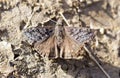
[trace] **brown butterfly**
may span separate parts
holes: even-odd
[[[25,30],[25,32],[24,32],[30,43],[34,43],[34,47],[42,56],[46,56],[50,58],[56,58],[58,57],[67,59],[76,58],[79,53],[80,48],[84,45],[83,44],[91,40],[94,36],[94,30],[93,30],[89,28],[72,27],[62,26],[58,26],[52,27],[54,26],[47,26],[41,27],[37,26],[39,27],[28,28],[30,29]]]

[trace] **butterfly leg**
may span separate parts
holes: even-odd
[[[55,58],[58,58],[58,54],[57,43],[55,41]]]
[[[61,47],[60,50],[60,58],[63,58],[63,47]]]

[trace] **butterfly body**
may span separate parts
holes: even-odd
[[[56,26],[54,32],[55,30],[54,37],[55,35],[57,45],[60,46],[60,45],[63,41],[64,35],[64,31],[63,33],[64,29],[62,26]]]
[[[30,41],[34,43],[34,47],[41,55],[45,57],[46,56],[51,58],[55,58],[59,57],[61,58],[70,59],[75,57],[79,54],[79,50],[82,45],[87,42],[91,40],[94,36],[94,31],[92,29],[86,28],[73,27],[61,26],[54,26],[56,27],[49,26],[51,27],[47,26],[49,27],[38,27],[30,28],[25,31],[25,34],[28,39],[28,41]]]

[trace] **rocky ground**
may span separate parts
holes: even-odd
[[[110,76],[112,78],[120,78],[120,1],[118,0],[0,0],[0,78],[107,78],[104,74],[85,52],[84,48],[80,51],[86,54],[81,55],[82,60],[77,58],[75,59],[64,59],[48,60],[47,58],[41,57],[41,55],[36,51],[34,49],[32,45],[27,43],[27,41],[23,35],[24,35],[23,31],[29,27],[44,26],[54,26],[55,24],[52,20],[56,21],[57,18],[60,17],[59,12],[62,12],[64,16],[67,20],[70,25],[72,26],[89,27],[92,29],[96,29],[97,33],[94,40],[92,41],[90,45],[91,49],[95,56],[97,60]]]

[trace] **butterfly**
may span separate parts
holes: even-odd
[[[94,35],[94,30],[89,28],[81,27],[82,28],[78,27],[74,27],[62,26],[48,26],[40,27],[42,26],[38,26],[36,27],[32,27],[25,30],[24,33],[28,40],[28,42],[33,43],[34,43],[34,48],[39,52],[41,56],[46,57],[46,56],[50,58],[56,58],[58,57],[66,59],[76,58],[79,54],[80,47],[81,48],[84,44],[85,43],[86,43],[93,39],[93,38],[95,34]]]

